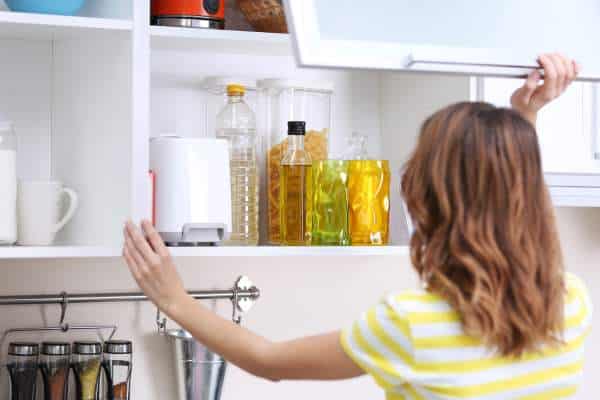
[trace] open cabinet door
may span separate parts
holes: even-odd
[[[579,80],[600,81],[600,55],[596,38],[600,38],[600,1],[596,0],[516,0],[494,1],[466,0],[443,1],[437,0],[380,0],[376,1],[352,0],[284,0],[288,22],[299,62],[303,66],[439,72],[475,75],[521,77],[537,66],[536,58],[540,53],[560,51],[577,60],[583,66]]]

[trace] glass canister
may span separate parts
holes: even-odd
[[[389,196],[390,188],[390,175],[389,162],[385,160],[352,160],[348,162],[349,218],[349,228],[352,245],[387,245],[389,238],[389,226],[390,204]]]
[[[306,121],[305,147],[313,162],[327,159],[329,148],[329,134],[331,129],[333,88],[332,83],[322,82],[301,82],[278,79],[267,79],[258,82],[259,96],[259,108],[261,112],[259,119],[259,128],[265,130],[266,141],[264,150],[266,162],[266,200],[263,204],[267,211],[266,220],[268,231],[268,242],[272,244],[280,244],[280,215],[279,211],[280,187],[280,162],[287,150],[287,121]]]
[[[13,129],[13,125],[0,114],[0,214],[0,245],[11,245],[15,243],[17,239],[17,213],[16,209],[17,193],[17,139]]]
[[[313,163],[313,179],[314,183],[313,200],[312,245],[320,245],[344,246],[350,244],[348,225],[348,162],[343,160],[325,160]]]
[[[132,341],[107,341],[104,345],[104,355],[103,366],[105,371],[108,384],[107,391],[107,398],[110,400],[129,400],[131,388],[130,385],[131,381],[132,363]]]
[[[76,384],[76,400],[100,400],[99,388],[102,354],[102,345],[98,342],[75,342],[73,346],[72,367],[74,371]]]
[[[9,372],[11,391],[11,400],[36,400],[36,385],[38,369],[39,345],[35,343],[17,342],[9,344],[7,368]]]
[[[49,342],[43,342],[42,347],[40,361],[40,370],[41,368],[44,384],[44,400],[67,400],[68,396],[68,381],[70,369],[70,361],[71,347],[69,343]]]

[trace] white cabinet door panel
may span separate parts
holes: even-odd
[[[600,37],[600,3],[596,0],[572,0],[567,4],[562,0],[495,1],[461,0],[450,1],[428,0],[380,0],[376,3],[359,0],[284,0],[288,20],[301,64],[307,66],[432,71],[499,76],[520,76],[536,66],[535,58],[539,53],[559,50],[578,60],[582,66],[581,80],[600,80],[600,55],[592,38]]]
[[[598,137],[599,133],[597,123],[598,110],[596,103],[596,84],[586,83],[575,83],[559,98],[541,110],[538,117],[537,128],[545,173],[600,174],[600,161],[596,159],[598,151]],[[492,103],[498,106],[510,107],[509,100],[512,92],[524,82],[518,79],[484,78],[482,86],[482,100]]]

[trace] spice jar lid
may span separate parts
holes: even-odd
[[[58,356],[69,355],[71,351],[71,347],[69,343],[59,342],[42,342],[42,348],[41,353],[45,355],[54,355]]]
[[[97,355],[101,354],[102,350],[102,346],[100,342],[93,342],[79,341],[74,343],[73,353],[83,355]]]
[[[39,353],[39,346],[37,343],[25,342],[11,342],[9,346],[8,354],[15,356],[37,356]]]
[[[113,354],[132,354],[132,342],[130,341],[112,340],[114,341],[109,341],[105,342],[104,347],[104,353]]]

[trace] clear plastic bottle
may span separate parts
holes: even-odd
[[[311,238],[313,189],[312,170],[312,159],[304,147],[305,121],[289,121],[288,126],[288,149],[281,161],[280,170],[280,236],[282,245],[302,246],[311,244]]]
[[[234,245],[257,245],[259,238],[258,214],[259,200],[259,181],[258,166],[256,158],[256,125],[254,113],[244,101],[245,88],[241,85],[227,85],[228,103],[219,114],[216,121],[217,137],[227,139],[229,143],[232,197],[232,232],[227,244]]]

